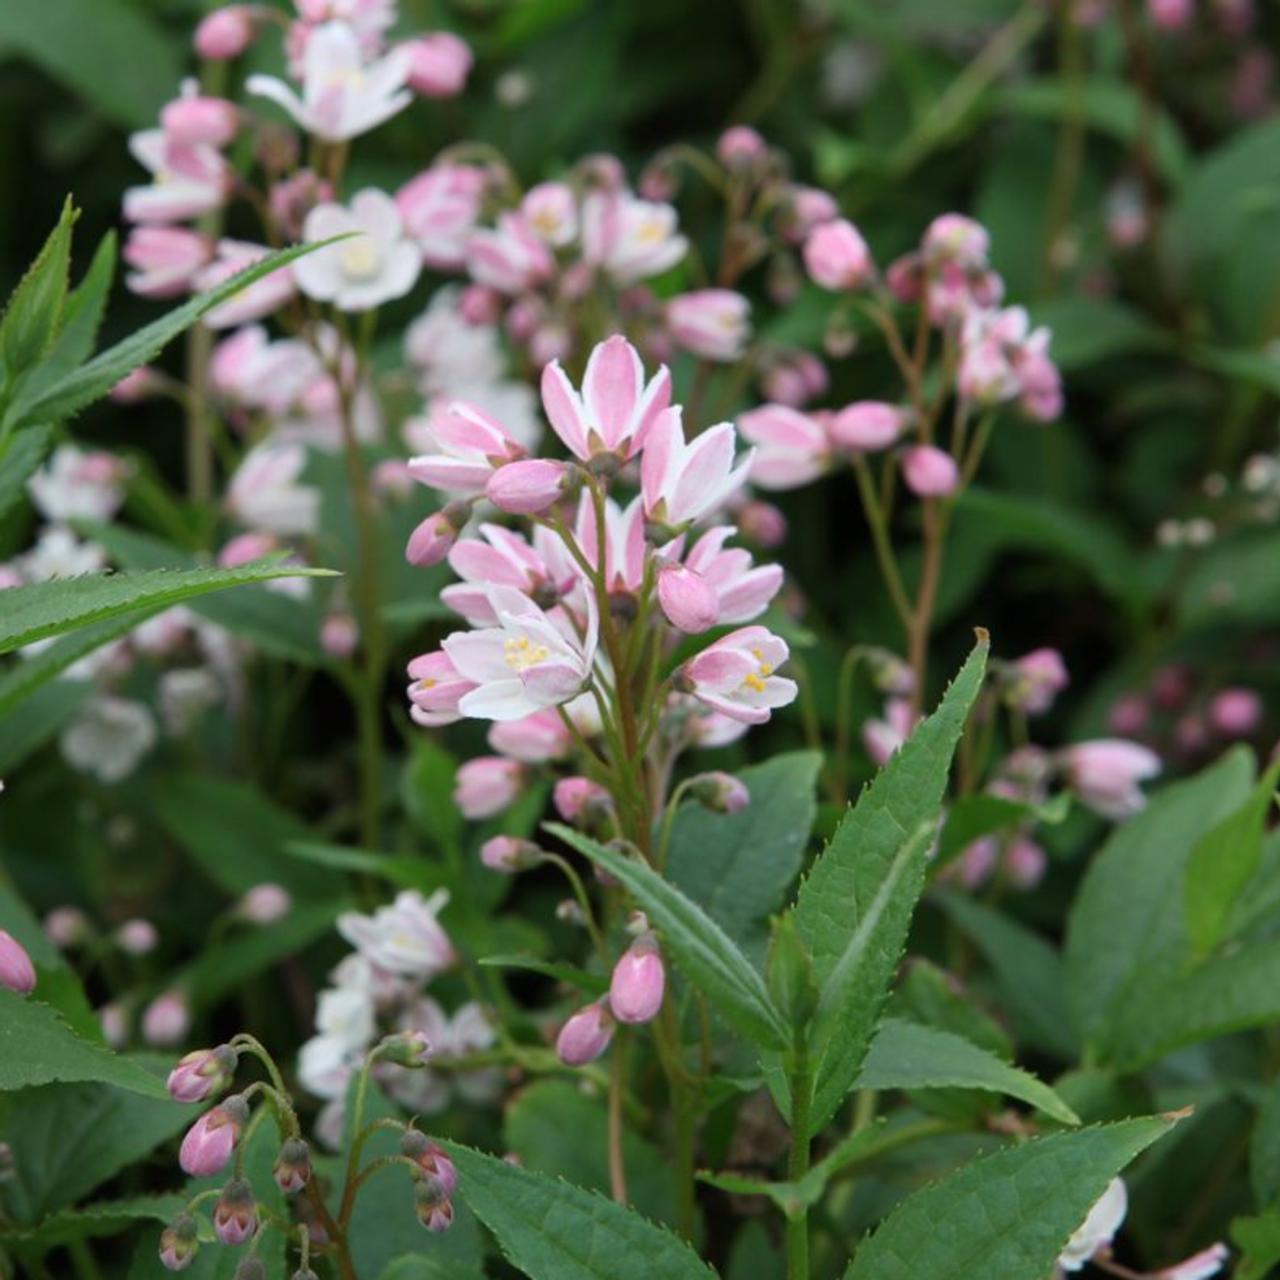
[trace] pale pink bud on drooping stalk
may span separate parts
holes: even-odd
[[[45,917],[42,926],[45,934],[54,945],[61,949],[66,949],[78,945],[87,935],[91,927],[87,916],[79,908],[67,905],[52,909]]]
[[[553,788],[553,803],[558,813],[565,821],[590,828],[595,826],[612,811],[612,800],[607,790],[599,784],[585,777],[573,776],[560,779]]]
[[[557,1038],[555,1049],[560,1060],[568,1066],[583,1066],[599,1058],[608,1047],[614,1033],[614,1020],[607,1007],[607,1001],[602,999],[577,1010],[564,1024]]]
[[[1261,721],[1263,712],[1262,701],[1255,691],[1245,688],[1229,688],[1221,691],[1213,697],[1208,710],[1208,718],[1214,729],[1224,736],[1233,738],[1246,737],[1255,731]]]
[[[859,289],[869,283],[874,273],[874,265],[869,248],[858,229],[846,219],[834,219],[815,228],[806,239],[803,250],[804,263],[812,280],[825,289],[839,292]]]
[[[687,634],[699,634],[713,627],[719,619],[719,601],[714,587],[699,573],[679,563],[671,563],[660,569],[657,579],[658,598],[663,614],[674,627]]]
[[[1069,684],[1069,675],[1061,655],[1057,650],[1045,647],[1030,652],[1009,665],[1006,695],[1011,705],[1029,715],[1037,715],[1048,711],[1055,699]]]
[[[240,1096],[236,1095],[202,1115],[187,1132],[180,1147],[179,1162],[183,1171],[192,1177],[205,1177],[218,1173],[228,1162],[249,1114],[248,1107]]]
[[[471,505],[467,500],[448,503],[441,511],[434,513],[419,524],[410,535],[405,554],[408,562],[419,567],[428,567],[442,562],[456,542],[470,515]]]
[[[273,1177],[280,1190],[286,1194],[296,1194],[310,1181],[311,1171],[310,1151],[306,1142],[298,1138],[289,1138],[282,1143],[273,1170]]]
[[[830,422],[829,433],[832,440],[838,447],[858,452],[870,452],[884,449],[897,442],[906,427],[907,418],[905,413],[895,405],[877,401],[860,401],[851,404],[836,413]]]
[[[144,919],[137,918],[126,921],[116,930],[115,939],[120,949],[133,956],[145,956],[155,949],[158,941],[158,935],[154,925]]]
[[[556,502],[568,489],[571,474],[569,468],[563,462],[547,459],[533,459],[509,463],[495,471],[486,485],[486,495],[494,505],[511,514],[531,515],[540,513]]]
[[[454,1212],[451,1200],[437,1200],[429,1185],[420,1181],[415,1188],[415,1207],[416,1215],[421,1225],[434,1234],[440,1234],[448,1230],[453,1221]]]
[[[237,57],[248,47],[254,36],[254,15],[251,5],[230,5],[212,12],[199,23],[194,36],[194,46],[199,57],[211,60],[227,60]]]
[[[37,980],[36,971],[28,953],[7,930],[0,929],[0,984],[21,995],[27,995],[35,988]]]
[[[502,874],[512,874],[537,866],[542,861],[543,851],[534,842],[507,835],[499,835],[488,840],[481,846],[480,855],[483,866]]]
[[[168,1270],[177,1272],[186,1269],[194,1259],[199,1247],[197,1236],[197,1225],[194,1218],[184,1213],[163,1231],[160,1239],[159,1256],[163,1266]]]
[[[184,995],[177,991],[166,991],[152,1000],[144,1010],[141,1027],[144,1040],[153,1047],[170,1047],[180,1042],[185,1036],[190,1026],[191,1018],[190,1009]]]
[[[422,96],[429,98],[447,98],[456,96],[463,91],[473,63],[472,51],[463,40],[449,32],[438,32],[425,35],[409,42],[404,47],[409,53],[408,86]]]
[[[768,146],[764,139],[755,129],[745,125],[734,125],[723,132],[715,145],[717,158],[728,168],[751,168],[768,158]]]
[[[321,646],[327,655],[338,660],[347,660],[355,653],[359,643],[359,627],[353,615],[345,610],[340,610],[327,615],[321,625],[320,638]]]
[[[902,465],[904,480],[913,493],[921,497],[944,497],[955,492],[960,482],[959,469],[950,454],[933,445],[916,445],[903,452]]]
[[[947,213],[935,218],[922,237],[921,250],[924,261],[934,267],[948,262],[968,271],[981,271],[987,268],[990,248],[990,235],[981,224],[963,214]]]
[[[251,1185],[244,1178],[232,1178],[225,1186],[215,1206],[213,1217],[214,1230],[219,1241],[225,1245],[236,1246],[244,1243],[253,1235],[257,1227],[257,1213]]]
[[[1161,769],[1161,761],[1155,753],[1140,744],[1120,739],[1101,739],[1072,745],[1060,753],[1068,776],[1083,803],[1105,817],[1115,821],[1122,820],[1141,810],[1147,803],[1138,783],[1157,775]]]
[[[637,939],[616,963],[611,976],[609,999],[611,1012],[620,1022],[635,1025],[650,1022],[660,1010],[665,993],[665,968],[657,941],[651,932]]]
[[[401,1153],[416,1163],[422,1174],[422,1182],[427,1191],[439,1202],[450,1200],[456,1192],[458,1178],[455,1165],[446,1152],[437,1144],[432,1142],[418,1130],[410,1128],[404,1132],[401,1142]]]
[[[265,882],[254,886],[245,892],[238,905],[237,912],[241,918],[253,924],[264,925],[275,923],[287,916],[292,908],[292,897],[283,886],[270,882]]]
[[[691,778],[686,785],[690,796],[712,811],[723,813],[737,813],[748,807],[751,799],[749,791],[741,780],[723,771],[710,771]]]
[[[238,1064],[238,1056],[235,1050],[224,1044],[211,1049],[196,1050],[182,1057],[167,1078],[167,1090],[175,1101],[190,1103],[201,1101],[223,1090],[230,1082]]]
[[[519,762],[496,756],[474,758],[464,763],[457,771],[453,798],[463,815],[471,820],[482,820],[498,814],[512,803],[519,793],[524,781],[524,768]]]

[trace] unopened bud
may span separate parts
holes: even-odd
[[[651,933],[638,938],[617,962],[612,973],[609,997],[611,1011],[619,1021],[633,1025],[647,1023],[657,1016],[663,1002],[665,987],[665,969],[656,938]]]
[[[264,1265],[257,1257],[248,1257],[241,1262],[234,1273],[233,1280],[267,1280]]]
[[[251,1186],[245,1179],[236,1177],[230,1180],[223,1189],[214,1209],[213,1220],[215,1234],[221,1243],[234,1246],[242,1244],[252,1236],[257,1226],[256,1206]]]
[[[167,1086],[170,1096],[180,1102],[189,1103],[201,1101],[223,1090],[230,1083],[238,1064],[238,1054],[228,1044],[214,1048],[196,1050],[182,1057],[168,1076]]]
[[[180,1271],[189,1266],[194,1259],[199,1247],[196,1221],[189,1215],[183,1214],[163,1230],[160,1240],[159,1257],[163,1266],[170,1271]]]
[[[448,1230],[452,1224],[454,1215],[452,1204],[449,1200],[436,1203],[432,1202],[431,1193],[424,1190],[423,1184],[419,1184],[416,1200],[416,1212],[419,1222],[430,1232],[440,1234]]]
[[[442,1148],[416,1129],[407,1129],[402,1137],[401,1152],[416,1164],[421,1174],[417,1192],[420,1201],[431,1200],[437,1205],[452,1199],[457,1187],[457,1172],[452,1160]]]
[[[425,1066],[431,1047],[425,1034],[420,1031],[406,1031],[387,1036],[380,1043],[376,1050],[377,1056],[382,1060],[405,1068],[415,1068]]]
[[[568,1066],[583,1066],[595,1060],[607,1049],[614,1033],[614,1021],[604,1001],[597,1001],[577,1011],[566,1021],[559,1034],[555,1047],[557,1055]]]
[[[309,1148],[306,1142],[297,1138],[285,1140],[280,1149],[272,1172],[276,1183],[284,1194],[293,1194],[301,1190],[309,1181],[311,1174],[311,1166]]]
[[[720,771],[711,771],[693,777],[687,785],[691,796],[712,811],[722,813],[738,813],[750,804],[750,794],[745,784],[730,774]]]
[[[482,864],[491,870],[504,874],[513,874],[539,865],[543,857],[543,852],[537,844],[527,840],[511,836],[495,836],[482,845],[480,853]]]

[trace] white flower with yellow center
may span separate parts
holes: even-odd
[[[334,203],[319,205],[310,212],[304,225],[304,239],[311,243],[345,235],[350,237],[298,260],[293,269],[298,288],[308,296],[352,312],[369,310],[410,291],[422,267],[420,249],[405,233],[398,208],[391,197],[373,188],[359,192],[348,207]]]
[[[461,676],[478,686],[459,699],[458,709],[464,716],[497,721],[517,720],[548,707],[565,704],[581,693],[589,680],[596,647],[596,617],[592,610],[581,636],[562,608],[548,614],[515,588],[490,586],[487,595],[498,625],[452,635],[443,642],[443,648]]]

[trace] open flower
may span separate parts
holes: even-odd
[[[348,912],[338,917],[338,932],[349,942],[377,969],[391,974],[420,979],[429,978],[451,967],[457,958],[452,944],[436,918],[448,901],[448,893],[440,890],[427,899],[417,890],[405,890],[398,894],[393,903],[370,915]]]
[[[514,587],[490,587],[490,598],[498,623],[493,627],[447,636],[442,646],[459,673],[478,687],[459,698],[460,713],[475,718],[502,721],[520,719],[542,709],[571,701],[587,684],[596,647],[596,617],[590,608],[585,634],[580,638],[562,613],[554,619]]]
[[[674,406],[659,415],[648,435],[641,468],[641,484],[646,515],[651,520],[675,526],[694,521],[718,509],[741,488],[752,465],[751,450],[735,467],[734,462],[736,434],[733,425],[727,422],[711,427],[686,445],[679,406]]]
[[[725,542],[737,532],[733,526],[723,525],[708,530],[683,559],[685,566],[700,575],[714,592],[717,602],[717,623],[739,624],[753,620],[763,612],[783,584],[783,570],[779,564],[755,566],[750,552],[742,548],[725,548]]]
[[[176,141],[161,128],[134,133],[128,142],[132,155],[154,176],[151,186],[129,188],[124,194],[124,216],[131,222],[154,224],[174,223],[201,216],[222,207],[229,190],[229,167],[217,148],[202,144],[192,145]]]
[[[1093,1256],[1110,1245],[1126,1216],[1128,1204],[1126,1186],[1120,1178],[1114,1178],[1091,1208],[1085,1220],[1071,1237],[1058,1259],[1058,1266],[1062,1271],[1080,1271]]]
[[[315,528],[319,512],[320,495],[318,490],[298,483],[308,460],[303,445],[266,443],[255,448],[245,457],[232,479],[227,494],[227,508],[246,525],[284,535],[309,533]]]
[[[639,354],[623,336],[615,335],[594,347],[583,376],[581,393],[573,387],[558,361],[552,361],[543,371],[541,387],[543,405],[551,425],[566,446],[577,458],[587,461],[595,454],[609,451],[628,459],[643,447],[651,427],[670,404],[671,386],[669,370],[663,365],[646,384]]]
[[[798,691],[795,681],[776,675],[776,671],[787,659],[789,651],[785,642],[762,626],[750,626],[735,631],[715,642],[684,664],[677,674],[675,687],[691,694],[707,706],[734,720],[749,724],[766,723],[773,709],[793,702]]]
[[[1117,821],[1130,817],[1145,806],[1146,800],[1139,783],[1155,776],[1161,771],[1161,761],[1153,751],[1137,743],[1121,739],[1099,739],[1072,745],[1065,749],[1062,756],[1068,776],[1083,803],[1104,817]]]
[[[678,215],[671,205],[641,200],[624,190],[593,192],[584,202],[582,216],[582,236],[585,260],[591,265],[600,267],[618,284],[626,285],[662,273],[681,260],[687,251],[688,242],[678,231]]]
[[[831,443],[821,422],[814,416],[783,404],[766,404],[743,413],[738,420],[738,426],[744,439],[756,446],[751,472],[751,480],[754,485],[771,490],[787,490],[805,485],[825,472],[831,461]]]
[[[480,526],[481,539],[469,538],[457,542],[448,555],[450,565],[463,581],[446,587],[441,593],[441,600],[459,613],[473,626],[494,626],[497,618],[487,589],[494,585],[511,587],[544,605],[555,602],[575,584],[577,576],[558,539],[542,526],[535,527],[532,545],[519,535],[499,525],[486,523]]]
[[[417,280],[421,266],[421,250],[405,233],[401,216],[393,198],[371,187],[356,194],[348,207],[337,204],[320,204],[309,213],[304,224],[304,239],[311,243],[346,234],[351,237],[299,259],[293,268],[299,288],[310,297],[332,303],[344,311],[366,311],[406,294]]]
[[[750,302],[742,294],[726,289],[703,289],[680,295],[668,301],[665,320],[672,337],[680,347],[703,359],[724,362],[740,359],[751,335],[750,320]]]
[[[345,22],[333,21],[309,31],[302,62],[302,97],[288,84],[274,76],[251,75],[245,85],[250,93],[273,100],[285,109],[305,131],[327,141],[344,141],[365,133],[398,113],[412,101],[412,94],[406,87],[411,72],[412,56],[405,47],[394,49],[384,57],[366,64],[357,32]]]
[[[431,487],[451,492],[470,493],[482,491],[497,468],[525,457],[527,452],[507,431],[503,425],[475,406],[462,401],[455,401],[430,416],[426,429],[439,452],[426,453],[410,459],[408,467],[414,478]]]

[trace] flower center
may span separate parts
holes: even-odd
[[[350,278],[360,280],[367,280],[377,275],[381,265],[381,256],[377,247],[367,235],[362,237],[344,246],[341,251],[341,264],[344,274]]]
[[[752,690],[757,693],[763,693],[766,688],[765,681],[773,674],[775,669],[773,665],[764,660],[763,651],[758,647],[753,647],[751,651],[758,664],[758,671],[748,674],[743,681],[743,686]]]
[[[504,642],[504,659],[507,665],[518,673],[546,660],[550,655],[549,649],[544,644],[535,644],[526,636],[507,638]]]

